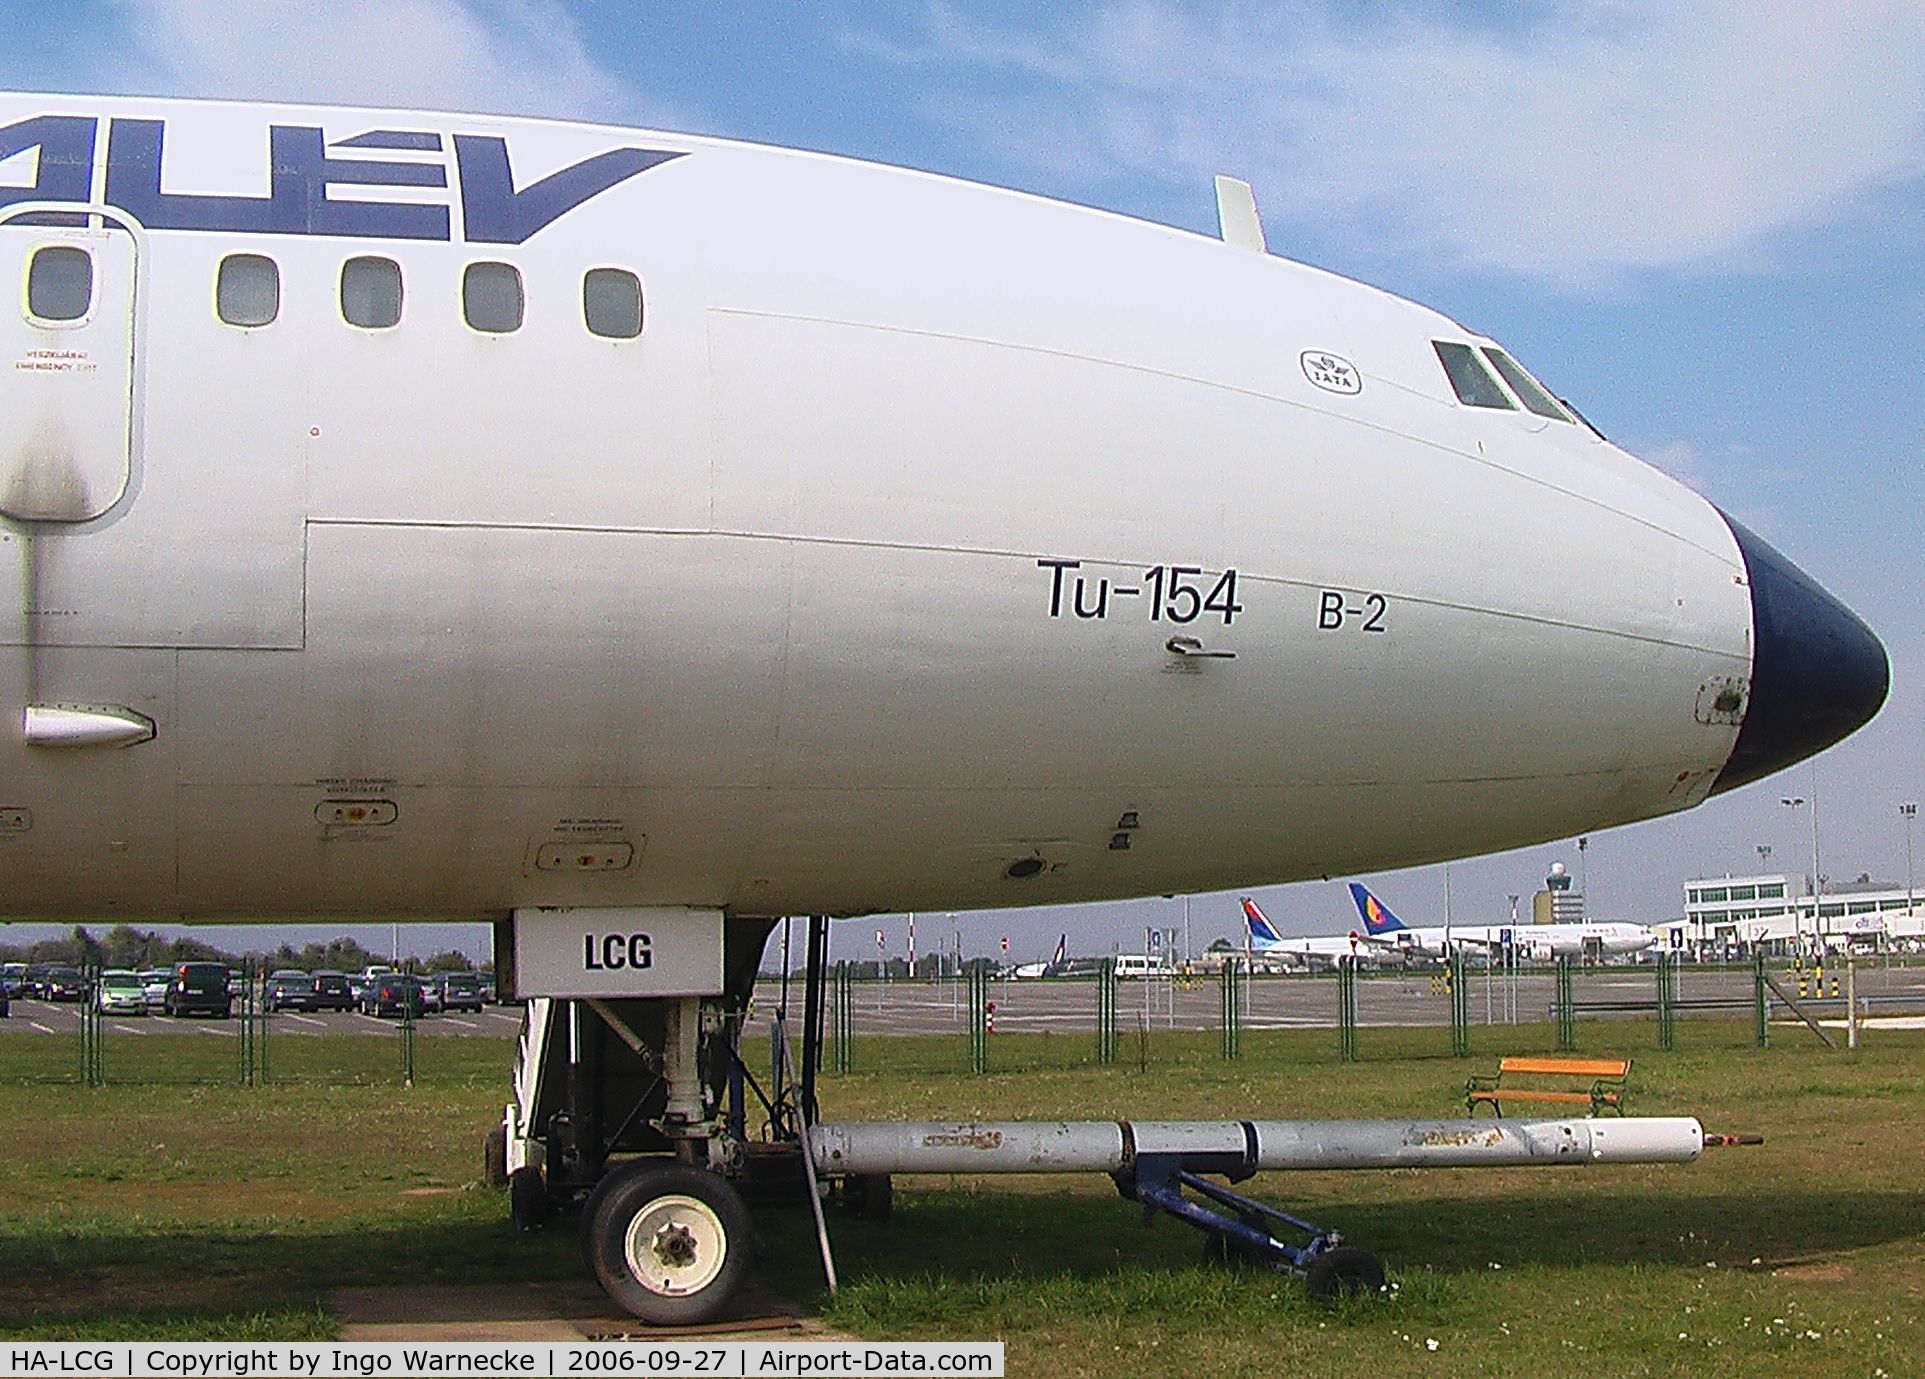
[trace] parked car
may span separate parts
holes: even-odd
[[[86,999],[88,990],[86,978],[79,969],[68,966],[55,966],[47,969],[40,981],[39,988],[42,999],[58,1002],[80,1002]]]
[[[233,998],[228,989],[228,970],[224,964],[208,962],[187,962],[175,966],[163,1007],[169,1016],[181,1017],[195,1013],[211,1015],[220,1018],[230,1018],[233,1012]]]
[[[445,973],[441,981],[441,1007],[444,1012],[460,1009],[481,1013],[483,1002],[480,979],[476,974],[463,972]]]
[[[418,1018],[425,1014],[422,981],[412,976],[392,973],[372,981],[362,1005],[363,1012],[378,1017],[411,1015]]]
[[[14,962],[0,965],[0,997],[15,998],[24,995],[27,966],[23,963]]]
[[[492,1004],[498,1002],[497,987],[495,977],[492,972],[482,972],[477,974],[477,978],[482,999],[486,1003]]]
[[[442,995],[444,974],[434,973],[420,978],[424,1011],[431,1013],[439,1013],[444,1009]]]
[[[352,992],[349,978],[340,972],[323,970],[313,973],[310,979],[307,1009],[316,1011],[329,1010],[353,1010],[357,1002]]]
[[[140,977],[136,972],[126,969],[110,969],[100,974],[95,1001],[97,1009],[102,1013],[146,1015],[147,1009]]]
[[[281,969],[269,974],[262,985],[261,1008],[270,1013],[289,1008],[303,1009],[310,1008],[306,999],[311,990],[311,980],[307,972],[291,969]]]
[[[21,995],[28,999],[48,999],[44,990],[44,984],[49,973],[53,970],[54,964],[39,963],[28,965],[25,970]]]
[[[149,1010],[164,1009],[166,994],[172,973],[167,969],[149,969],[138,973],[142,983],[144,1003]]]

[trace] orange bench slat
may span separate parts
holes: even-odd
[[[1523,1057],[1505,1057],[1500,1060],[1500,1075],[1515,1074],[1584,1077],[1623,1077],[1629,1074],[1631,1060],[1564,1059]]]

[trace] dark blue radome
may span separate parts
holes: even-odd
[[[1721,793],[1755,781],[1813,755],[1849,735],[1876,715],[1889,690],[1889,665],[1884,646],[1866,624],[1772,546],[1725,513],[1746,564],[1753,608],[1754,652],[1748,704],[1735,746],[1711,793]]]

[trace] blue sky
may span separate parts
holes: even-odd
[[[1215,222],[1209,174],[1228,171],[1255,184],[1273,251],[1392,288],[1497,336],[1616,440],[1680,476],[1772,540],[1872,622],[1893,655],[1894,693],[1879,720],[1817,765],[1825,873],[1903,879],[1905,843],[1896,805],[1925,793],[1919,689],[1925,633],[1917,580],[1925,499],[1925,13],[1914,1],[1843,0],[1822,10],[1779,0],[1530,0],[1498,6],[1427,0],[1097,0],[1060,8],[1002,2],[697,5],[594,0],[110,0],[60,6],[6,0],[0,79],[7,87],[431,106],[592,118],[821,149],[1007,185],[1208,232]],[[1755,866],[1760,843],[1795,870],[1809,857],[1808,826],[1778,799],[1812,792],[1812,773],[1801,767],[1680,817],[1593,837],[1585,860],[1595,913],[1647,921],[1676,913],[1686,876]],[[1039,916],[964,919],[965,942],[1040,954],[1066,926],[1079,952],[1140,947],[1142,926],[1170,910],[1153,903]],[[1529,892],[1566,845],[1455,865],[1453,915],[1488,920],[1513,892]],[[1259,893],[1288,928],[1343,929],[1349,904],[1335,881]],[[1439,918],[1444,884],[1434,867],[1382,879],[1381,892],[1413,922]],[[1192,904],[1197,939],[1236,927],[1233,896]],[[900,918],[883,922],[899,951]]]

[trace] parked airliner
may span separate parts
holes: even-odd
[[[1887,656],[1866,625],[1754,533],[1598,434],[1495,339],[1414,302],[1267,254],[1249,189],[1219,181],[1220,239],[952,179],[786,149],[588,124],[416,112],[15,93],[0,108],[0,416],[0,705],[0,917],[249,920],[408,916],[497,920],[526,995],[593,998],[531,1027],[504,1132],[520,1221],[596,1186],[583,1224],[605,1288],[654,1321],[712,1316],[742,1276],[745,1207],[715,1168],[740,1164],[721,1105],[733,1031],[776,916],[1036,905],[1231,889],[1476,855],[1674,813],[1808,757],[1869,721],[1887,694]]]
[[[1391,918],[1389,925],[1365,915],[1363,927],[1340,935],[1285,936],[1278,930],[1254,898],[1245,895],[1239,901],[1245,920],[1248,951],[1252,956],[1315,968],[1333,968],[1341,959],[1354,958],[1364,965],[1403,965],[1411,956],[1423,956],[1406,950],[1390,939],[1391,930],[1402,927]]]
[[[1351,882],[1348,889],[1361,920],[1378,941],[1428,959],[1443,960],[1454,950],[1471,951],[1494,960],[1508,949],[1521,961],[1547,961],[1564,956],[1590,957],[1621,956],[1649,951],[1656,941],[1649,927],[1623,922],[1580,922],[1540,925],[1492,926],[1468,925],[1409,927],[1365,885]]]

